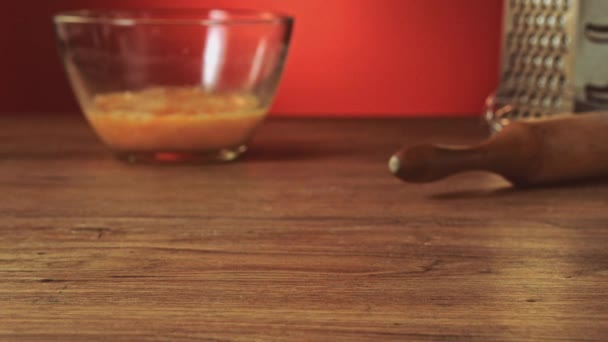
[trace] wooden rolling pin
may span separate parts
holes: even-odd
[[[393,174],[404,181],[418,183],[431,182],[459,172],[478,170],[493,172],[501,175],[516,185],[527,186],[608,176],[608,112],[585,114],[533,121],[516,121],[506,126],[498,133],[479,145],[471,147],[451,147],[432,145],[420,145],[398,151],[389,161],[389,168]]]

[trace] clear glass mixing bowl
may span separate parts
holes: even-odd
[[[132,161],[234,160],[245,150],[247,142],[266,115],[276,92],[286,60],[294,18],[276,13],[224,9],[197,10],[80,11],[61,13],[54,17],[58,47],[74,92],[87,119],[100,138],[120,159]]]

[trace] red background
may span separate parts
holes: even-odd
[[[279,10],[295,15],[296,22],[291,53],[273,112],[287,114],[342,115],[479,115],[485,97],[497,85],[500,35],[501,0],[204,0],[51,0],[31,1],[3,1],[0,7],[0,94],[2,112],[74,112],[78,110],[60,65],[54,43],[51,15],[60,10],[82,8],[141,7],[231,7]]]

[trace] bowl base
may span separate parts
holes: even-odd
[[[158,151],[151,152],[147,151],[124,151],[114,152],[114,156],[121,161],[133,164],[204,164],[228,162],[238,159],[247,149],[244,144],[235,148],[227,148],[211,151],[168,151],[164,152]]]

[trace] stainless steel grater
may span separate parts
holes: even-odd
[[[530,119],[539,118],[554,114],[589,110],[608,106],[608,0],[505,0],[500,84],[493,103],[489,103],[487,118],[492,124],[500,126],[510,120]]]

